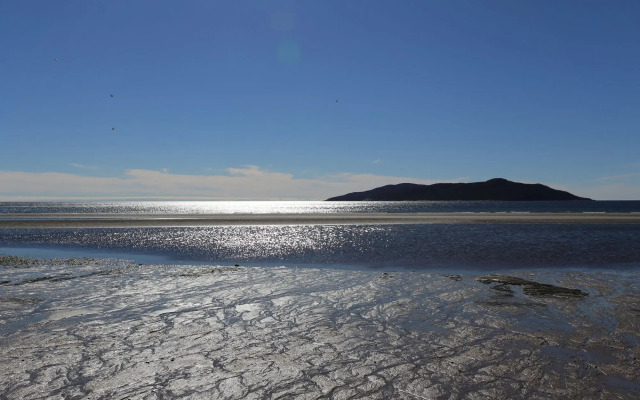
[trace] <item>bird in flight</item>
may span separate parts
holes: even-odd
[[[336,98],[335,101],[337,104],[339,101],[339,99]]]
[[[60,61],[56,58],[54,58],[54,61],[56,62]]]
[[[113,98],[115,97],[115,95],[111,93],[110,92],[110,97]]]

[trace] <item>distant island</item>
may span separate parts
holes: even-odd
[[[467,201],[480,200],[507,201],[551,201],[584,200],[590,201],[591,199],[579,197],[565,191],[557,190],[541,184],[528,184],[510,181],[502,178],[495,178],[484,182],[462,183],[441,183],[429,185],[406,183],[382,186],[368,191],[356,192],[330,198],[326,201],[448,201],[463,200]]]

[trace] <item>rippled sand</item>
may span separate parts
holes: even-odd
[[[147,265],[137,265],[124,261],[84,259],[58,260],[34,260],[15,257],[0,257],[0,389],[0,398],[133,399],[187,398],[218,399],[355,399],[606,398],[636,399],[640,394],[640,281],[636,273],[556,272],[513,273],[525,279],[579,289],[589,294],[581,297],[529,296],[517,284],[506,288],[499,283],[480,283],[476,274],[446,275],[418,272],[351,271],[324,269]]]

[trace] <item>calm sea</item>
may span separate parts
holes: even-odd
[[[341,212],[354,213],[405,213],[428,212],[591,212],[640,213],[640,201],[530,201],[526,202],[512,201],[429,201],[393,202],[336,202],[314,201],[128,201],[124,202],[0,202],[0,214],[7,213],[162,213],[174,214],[225,213],[337,213]]]
[[[432,225],[348,225],[232,226],[161,228],[0,229],[0,253],[50,257],[88,256],[129,258],[145,264],[198,263],[279,266],[400,269],[447,271],[474,270],[499,270],[529,268],[559,268],[640,269],[640,224],[436,224]],[[424,212],[575,212],[593,213],[610,212],[640,213],[640,201],[578,201],[574,202],[76,202],[0,203],[0,213],[287,213],[384,212],[401,213]]]

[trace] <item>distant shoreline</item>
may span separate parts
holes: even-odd
[[[360,225],[383,224],[436,224],[477,223],[522,223],[526,224],[547,223],[593,224],[606,223],[640,224],[640,213],[514,213],[499,212],[495,213],[316,213],[226,214],[135,214],[104,213],[98,214],[72,213],[17,213],[0,215],[0,229],[41,228],[105,228],[203,226],[246,225]]]

